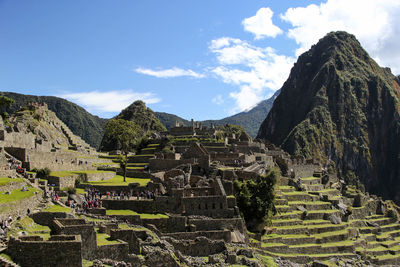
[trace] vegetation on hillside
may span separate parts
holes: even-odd
[[[11,98],[15,100],[15,104],[6,109],[9,114],[13,114],[21,108],[25,106],[30,102],[47,103],[49,110],[53,111],[60,120],[65,123],[74,134],[81,137],[82,139],[95,148],[99,147],[104,131],[104,125],[107,120],[91,114],[81,107],[73,103],[62,98],[50,96],[38,96],[19,94],[11,92],[2,92],[1,95]]]
[[[360,185],[358,177],[365,185],[367,190],[390,199],[394,199],[400,204],[399,188],[400,158],[400,86],[399,79],[391,73],[389,69],[380,67],[361,46],[354,36],[344,32],[332,32],[323,38],[307,52],[300,56],[267,117],[260,127],[258,137],[267,140],[292,154],[301,155],[307,158],[317,158],[325,162],[333,161],[337,167],[339,176],[349,183]]]
[[[251,180],[243,181],[235,180],[234,186],[235,190],[235,194],[240,212],[246,223],[248,229],[253,232],[262,232],[265,226],[269,221],[273,214],[274,206],[274,200],[275,196],[274,191],[274,187],[279,176],[278,170],[272,168],[266,175],[260,176],[255,180]]]

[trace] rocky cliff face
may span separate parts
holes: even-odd
[[[391,74],[390,69],[381,68],[376,63],[361,46],[354,36],[343,32],[332,32],[323,38],[307,52],[300,56],[297,62],[292,69],[289,77],[281,89],[281,94],[277,97],[271,110],[259,129],[258,136],[280,146],[291,154],[302,155],[306,157],[317,157],[324,161],[333,160],[338,168],[339,175],[349,181],[354,180],[354,175],[358,176],[369,191],[400,202],[400,130],[400,105],[399,101],[400,91],[399,78]]]

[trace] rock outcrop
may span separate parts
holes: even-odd
[[[400,189],[400,105],[399,100],[400,92],[399,77],[394,76],[388,68],[382,68],[370,57],[353,35],[343,32],[332,32],[323,38],[307,52],[300,56],[274,103],[273,107],[259,129],[258,137],[269,141],[292,154],[318,158],[325,162],[333,160],[338,168],[339,175],[349,182],[355,182],[358,176],[367,189],[399,203],[400,197],[397,193]]]

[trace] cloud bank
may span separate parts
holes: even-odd
[[[148,104],[153,104],[162,101],[152,93],[139,93],[132,90],[115,90],[113,91],[108,91],[104,92],[96,91],[76,93],[68,93],[59,96],[65,98],[84,107],[90,112],[119,112],[128,106],[133,102],[137,100],[141,100]]]
[[[243,27],[244,25],[244,30],[252,33],[255,35],[255,39],[261,39],[265,37],[275,37],[284,32],[272,22],[273,11],[267,7],[265,8],[260,8],[257,12],[255,16],[247,18],[242,21]]]
[[[201,74],[189,69],[187,70],[175,67],[170,69],[158,70],[154,70],[140,67],[133,70],[138,73],[156,77],[159,78],[169,78],[187,76],[197,78],[203,78],[206,76],[203,74]]]
[[[292,26],[288,31],[287,36],[295,40],[299,47],[296,51],[297,56],[309,49],[313,43],[314,44],[327,33],[331,31],[343,30],[355,35],[362,45],[379,64],[390,67],[398,75],[400,71],[400,26],[400,1],[396,0],[328,0],[327,2],[316,5],[312,4],[306,7],[290,8],[280,17]]]

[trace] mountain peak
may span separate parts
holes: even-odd
[[[400,202],[400,196],[396,197],[395,188],[400,191],[400,160],[398,156],[400,149],[400,112],[399,104],[400,88],[398,78],[390,73],[390,69],[380,67],[368,54],[353,35],[343,32],[333,32],[328,34],[308,51],[301,55],[291,71],[289,78],[284,84],[269,114],[260,127],[258,137],[269,141],[283,148],[291,154],[301,155],[307,158],[316,157],[324,161],[333,160],[338,167],[340,176],[348,180],[356,174],[367,187],[384,196]]]

